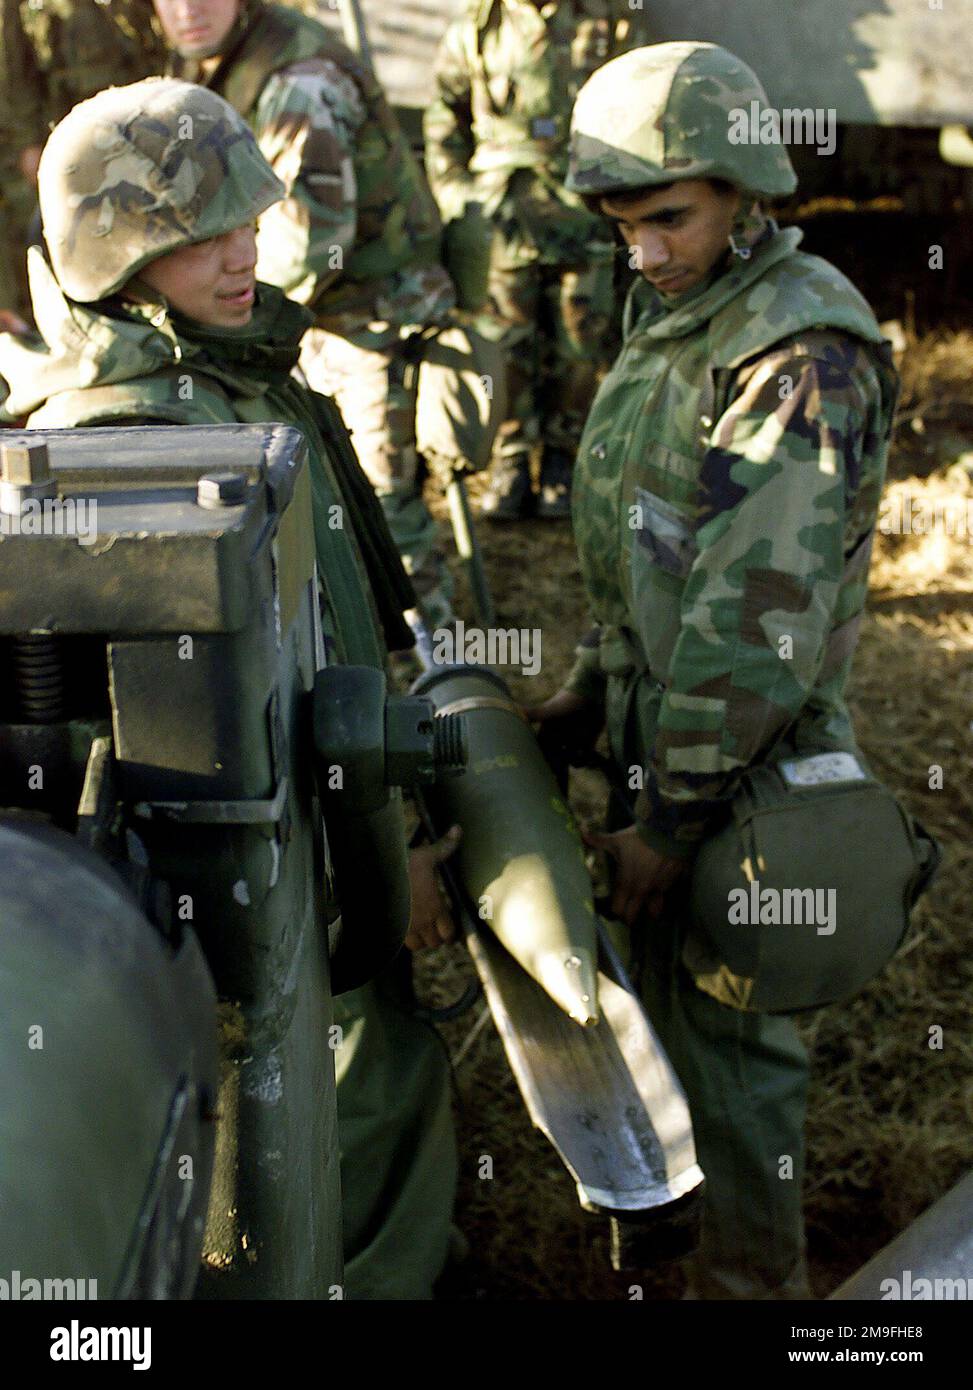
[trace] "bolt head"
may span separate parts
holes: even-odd
[[[27,486],[47,483],[51,478],[49,457],[47,445],[44,441],[31,441],[25,438],[0,443],[0,472],[3,482],[18,486]]]
[[[199,506],[212,509],[242,504],[245,499],[248,485],[247,475],[241,472],[228,470],[204,475],[199,478],[197,486],[197,502]]]

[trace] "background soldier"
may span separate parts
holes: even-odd
[[[28,300],[24,259],[31,220],[36,210],[36,172],[41,150],[52,125],[61,120],[76,103],[111,85],[122,85],[162,71],[166,47],[145,22],[144,5],[138,0],[0,0],[0,131],[3,153],[0,157],[0,184],[3,190],[5,297],[2,306],[27,311]]]
[[[342,465],[335,406],[306,390],[291,375],[310,316],[273,286],[256,283],[255,220],[285,193],[240,117],[218,96],[185,83],[156,79],[106,93],[76,108],[52,135],[40,165],[41,207],[49,261],[39,247],[31,248],[31,286],[40,339],[0,336],[0,374],[9,387],[8,418],[27,418],[28,427],[61,428],[103,424],[201,424],[282,421],[300,428],[308,444],[320,572],[327,573],[331,521],[315,478],[325,472],[343,499],[343,513],[376,603],[361,614],[361,643],[381,664],[385,639],[402,644],[408,636],[401,611],[413,597],[373,495],[355,466]],[[398,974],[339,996],[333,1016],[344,1033],[336,1055],[345,1248],[345,1298],[427,1298],[447,1253],[456,1166],[445,1055],[433,1033],[413,1017]],[[439,945],[452,928],[433,877],[433,866],[459,843],[449,836],[410,855],[412,913],[408,946]],[[345,660],[324,603],[325,634]],[[132,196],[147,185],[152,197]]]
[[[789,195],[797,182],[782,146],[729,143],[729,111],[767,101],[751,69],[725,50],[707,44],[671,43],[628,53],[586,83],[575,106],[569,186],[613,220],[638,256],[642,274],[629,293],[623,351],[599,390],[582,439],[575,479],[574,520],[584,583],[598,627],[583,644],[567,687],[532,713],[543,722],[606,710],[610,751],[624,787],[637,767],[644,782],[627,829],[589,838],[616,860],[615,912],[644,935],[647,953],[643,993],[650,1016],[687,1091],[707,1193],[702,1245],[693,1271],[696,1295],[717,1298],[807,1297],[801,1203],[807,1058],[790,1018],[747,1011],[737,978],[692,975],[680,959],[690,910],[677,889],[668,909],[662,907],[703,840],[722,825],[742,774],[782,750],[856,750],[845,692],[867,587],[868,558],[882,484],[897,386],[889,349],[866,302],[833,265],[797,251],[800,230],[779,231],[760,200]],[[788,660],[777,639],[783,633],[793,640]]]
[[[416,328],[441,322],[456,301],[452,281],[439,263],[440,222],[433,198],[376,79],[345,45],[315,20],[285,7],[247,0],[153,0],[173,54],[169,71],[221,93],[252,126],[262,151],[284,183],[289,196],[261,219],[258,274],[313,310],[316,326],[306,339],[300,363],[312,388],[334,396],[352,433],[356,452],[382,503],[392,534],[414,583],[424,619],[432,628],[451,620],[451,580],[436,542],[436,526],[423,500],[415,433],[415,401],[411,386],[414,355],[407,341]]]
[[[612,316],[613,245],[608,228],[564,187],[570,108],[583,81],[608,59],[646,40],[642,17],[623,0],[474,0],[450,26],[441,45],[436,67],[437,95],[425,117],[427,171],[445,221],[453,224],[451,268],[464,288],[467,307],[480,307],[487,296],[507,328],[509,411],[496,448],[491,484],[481,504],[485,513],[501,520],[528,515],[534,506],[528,461],[535,445],[543,444],[537,514],[550,519],[569,515],[571,466],[583,422],[594,391],[598,366],[611,360],[608,339]]]

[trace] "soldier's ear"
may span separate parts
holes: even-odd
[[[733,222],[729,237],[729,244],[734,255],[744,260],[749,259],[752,247],[762,237],[768,226],[768,217],[760,198],[753,198],[745,191],[740,191]]]

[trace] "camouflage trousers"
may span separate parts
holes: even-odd
[[[788,1016],[743,1012],[723,1004],[699,990],[681,959],[690,910],[685,882],[671,892],[659,920],[641,920],[634,928],[644,943],[641,992],[646,1011],[687,1095],[698,1159],[706,1180],[700,1246],[689,1265],[692,1292],[701,1299],[775,1300],[808,1298],[803,1208],[806,1099],[809,1079],[808,1056],[792,1020]],[[609,745],[623,784],[631,766],[649,762],[649,707],[636,698],[650,683],[647,675],[641,682],[610,677],[607,704]],[[612,830],[631,822],[631,813],[613,795],[609,820]]]
[[[457,1159],[450,1100],[449,1070],[444,1047],[431,1029],[413,1016],[401,985],[402,966],[395,965],[377,980],[334,999],[334,1020],[342,1029],[342,1043],[335,1049],[338,1125],[340,1141],[344,1263],[344,1298],[351,1300],[429,1300],[447,1254],[457,1178]]]
[[[797,1030],[789,1017],[742,1012],[724,1005],[699,991],[679,958],[688,905],[675,893],[663,918],[637,926],[648,935],[641,993],[649,1016],[685,1090],[690,1108],[698,1159],[706,1180],[700,1247],[689,1263],[691,1291],[700,1299],[743,1300],[808,1299],[802,1202],[808,1060]]]
[[[436,524],[423,498],[416,438],[416,399],[411,377],[413,370],[401,339],[390,330],[383,333],[360,332],[345,338],[314,327],[303,338],[300,365],[312,389],[334,398],[349,429],[356,454],[382,505],[394,541],[417,592],[421,615],[431,630],[451,621],[453,585],[438,538]]]
[[[490,267],[489,294],[493,312],[508,326],[502,342],[507,354],[507,418],[501,426],[494,452],[503,456],[528,452],[539,443],[574,453],[602,371],[615,356],[611,336],[614,302],[612,261],[606,257],[584,267],[536,263],[516,268]]]

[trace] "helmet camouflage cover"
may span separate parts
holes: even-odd
[[[147,263],[176,249],[217,236],[249,222],[284,195],[285,190],[262,155],[248,126],[225,100],[205,88],[168,78],[152,78],[126,86],[108,89],[74,107],[54,129],[45,145],[37,175],[44,237],[55,274],[66,295],[80,302],[93,302],[116,292]]]
[[[682,180],[720,178],[759,197],[780,198],[794,191],[797,181],[784,144],[733,142],[743,122],[756,138],[763,129],[761,118],[769,103],[758,78],[744,62],[720,46],[696,42],[667,42],[636,49],[615,58],[596,71],[581,88],[573,110],[567,188],[586,196],[604,196]],[[752,122],[755,101],[757,121]]]

